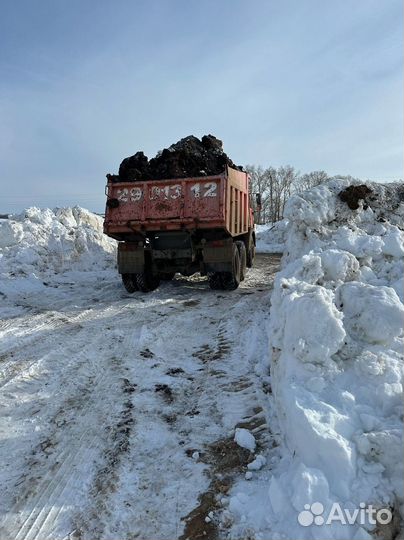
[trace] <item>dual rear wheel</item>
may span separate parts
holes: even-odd
[[[233,290],[237,289],[241,281],[245,279],[247,266],[251,268],[256,250],[252,247],[247,254],[245,245],[243,241],[235,241],[232,246],[232,270],[224,272],[212,272],[208,273],[208,280],[210,288],[216,290]],[[142,273],[122,274],[122,281],[125,288],[129,293],[133,293],[137,291],[148,292],[155,290],[159,285],[161,279],[167,281],[173,279],[175,273],[169,273],[158,275],[152,274],[146,267],[146,271]]]
[[[214,272],[208,273],[208,280],[210,288],[216,290],[233,290],[237,289],[241,281],[245,279],[247,264],[247,255],[244,242],[240,241],[235,241],[232,247],[232,268],[231,272]]]
[[[133,293],[137,291],[146,292],[150,292],[154,290],[159,286],[160,282],[160,276],[155,276],[150,273],[144,272],[145,273],[126,274],[122,274],[122,281],[125,288],[129,293]]]

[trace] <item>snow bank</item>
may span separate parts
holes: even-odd
[[[284,219],[277,222],[263,225],[256,225],[256,248],[257,252],[266,253],[283,253],[285,248],[287,225],[288,227],[288,220]]]
[[[402,462],[403,332],[404,311],[402,286],[404,245],[404,188],[397,184],[367,184],[373,190],[366,202],[360,201],[358,210],[351,210],[337,195],[349,184],[345,180],[337,179],[290,199],[285,211],[289,224],[282,270],[277,277],[273,293],[270,325],[271,369],[274,395],[284,437],[291,454],[285,460],[284,471],[271,478],[269,495],[273,530],[298,538],[364,538],[377,526],[368,524],[341,525],[335,522],[329,525],[303,527],[298,524],[297,517],[307,503],[321,502],[326,512],[335,501],[344,508],[359,508],[360,503],[371,504],[377,508],[391,508],[396,515],[403,510]]]
[[[102,231],[102,218],[80,207],[68,208],[58,208],[54,210],[32,207],[17,215],[13,215],[9,220],[0,220],[0,273],[3,277],[42,276],[72,270],[84,271],[89,270],[101,270],[112,266],[115,262],[116,242],[105,236]]]

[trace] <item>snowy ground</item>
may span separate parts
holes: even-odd
[[[404,195],[402,186],[370,185],[373,193],[353,211],[337,196],[348,184],[346,180],[336,180],[290,199],[285,210],[287,221],[277,224],[283,254],[281,271],[277,274],[280,256],[261,253],[239,289],[233,292],[210,291],[204,278],[177,278],[149,294],[127,295],[114,268],[115,243],[102,236],[100,219],[80,208],[41,212],[33,208],[9,221],[0,221],[0,385],[0,452],[1,456],[0,537],[19,540],[66,539],[167,539],[344,540],[395,539],[403,515],[402,458]],[[394,521],[384,527],[362,519],[364,505],[391,511]],[[336,504],[354,516],[352,523],[324,522]],[[274,233],[268,226],[257,234],[269,252],[277,251]]]
[[[253,455],[233,442],[235,428],[248,426],[262,445],[274,439],[267,425],[268,395],[260,377],[260,363],[267,353],[263,314],[268,311],[270,290],[279,258],[262,255],[241,286],[236,292],[216,292],[209,289],[206,280],[178,278],[147,295],[125,293],[115,270],[70,270],[38,279],[38,275],[16,276],[3,280],[0,288],[3,298],[1,310],[1,434],[1,538],[30,539],[96,538],[111,539],[121,538],[170,539],[180,537],[187,522],[187,534],[195,538],[205,530],[212,538],[219,528],[229,527],[231,522],[216,518],[228,505],[227,493],[235,477],[243,475]]]
[[[257,252],[266,253],[283,253],[285,249],[286,237],[287,234],[288,220],[284,219],[277,222],[263,225],[256,225],[256,248]]]

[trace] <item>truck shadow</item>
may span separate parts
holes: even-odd
[[[274,278],[279,268],[282,254],[278,253],[258,253],[255,259],[255,263],[253,268],[247,270],[246,279],[240,284],[239,288],[233,291],[219,291],[210,289],[207,278],[201,276],[197,273],[188,277],[177,274],[171,282],[160,285],[159,290],[166,290],[169,288],[176,288],[177,292],[189,290],[197,291],[203,293],[209,292],[213,294],[236,295],[243,295],[266,291],[272,289]]]

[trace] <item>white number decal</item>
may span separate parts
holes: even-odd
[[[160,198],[167,199],[172,199],[174,200],[180,198],[182,195],[182,187],[179,183],[175,185],[163,186],[164,187],[156,186],[152,186],[149,192],[149,196],[150,200],[155,200]],[[118,189],[117,192],[117,197],[120,202],[136,202],[141,200],[143,196],[143,190],[139,187],[134,187],[129,190],[128,188]]]
[[[160,188],[157,186],[152,186],[150,193],[150,199],[153,200],[159,198],[160,192]]]
[[[171,194],[171,198],[173,199],[176,199],[181,197],[181,185],[174,185],[170,187],[175,192]]]
[[[160,188],[159,186],[152,186],[150,193],[150,200],[154,200],[159,198],[168,199],[176,199],[180,198],[182,193],[181,189],[181,185],[177,184],[179,185],[165,186]]]
[[[139,201],[142,197],[143,193],[140,187],[135,187],[130,190],[130,200],[133,202]]]
[[[129,190],[128,188],[118,189],[117,192],[117,197],[120,202],[125,202],[125,203],[129,201],[134,202],[138,201],[142,198],[143,194],[142,189],[138,187],[134,187]]]
[[[217,196],[216,192],[217,186],[217,184],[212,182],[213,183],[208,183],[204,184],[204,187],[208,190],[204,193],[204,197],[215,197]]]
[[[204,183],[203,187],[205,190],[203,194],[203,197],[217,197],[217,183],[214,182]],[[190,188],[193,195],[196,199],[201,197],[201,183],[197,183],[193,185]]]
[[[198,183],[191,186],[191,190],[193,193],[195,198],[199,198],[200,196],[200,184]]]
[[[128,200],[128,189],[126,188],[122,189],[118,189],[117,192],[118,196],[118,200],[122,202],[127,202]]]

